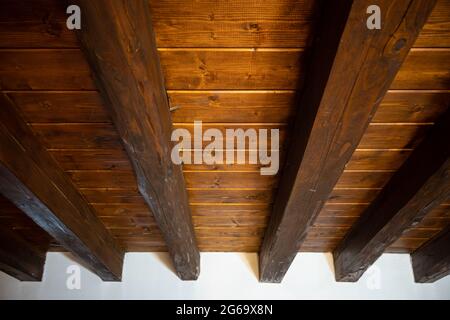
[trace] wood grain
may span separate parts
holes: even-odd
[[[380,149],[376,150],[364,149],[356,149],[346,166],[346,170],[395,170],[399,168],[403,163],[407,159],[411,152],[410,150]]]
[[[450,49],[424,49],[412,49],[401,68],[392,84],[391,89],[450,89]]]
[[[373,122],[378,123],[393,123],[397,122],[402,123],[413,123],[434,122],[447,110],[450,103],[450,91],[446,90],[441,91],[389,91],[384,98],[379,107],[373,119]]]
[[[0,150],[0,190],[2,194],[28,215],[31,219],[60,243],[82,260],[84,264],[104,280],[120,280],[124,253],[117,246],[112,237],[97,218],[92,208],[80,194],[74,185],[44,148],[17,112],[10,99],[3,93],[0,97],[1,109],[0,136],[2,148]]]
[[[450,109],[432,129],[425,139],[413,152],[408,159],[394,175],[352,228],[333,253],[335,266],[335,273],[337,281],[357,281],[364,272],[383,252],[387,247],[398,239],[406,229],[419,223],[433,207],[436,207],[447,200],[450,194],[450,182],[448,178],[450,167],[450,149],[446,147],[448,143],[447,138],[450,134]]]
[[[97,124],[99,123],[85,124],[62,123],[56,124],[40,124],[36,123],[31,125],[32,129],[40,138],[45,147],[52,149],[93,149],[97,150],[108,149],[122,149],[123,147],[117,132],[112,124]]]
[[[111,116],[129,157],[136,175],[138,190],[150,208],[163,236],[172,258],[177,275],[183,280],[196,280],[200,271],[200,257],[190,216],[190,211],[181,168],[172,162],[170,137],[172,129],[169,107],[151,21],[148,2],[144,0],[128,1],[112,1],[105,0],[95,1],[81,0],[76,2],[84,14],[84,27],[77,33],[103,98],[109,108]]]
[[[0,48],[76,48],[78,46],[75,34],[66,28],[66,20],[68,16],[65,12],[66,7],[63,2],[56,0],[28,0],[24,1],[12,0],[3,0],[0,4]]]
[[[416,47],[450,47],[450,0],[438,0],[435,7],[430,16],[419,35],[419,36],[414,45]]]
[[[172,121],[176,123],[184,122],[191,123],[195,121],[209,122],[266,123],[288,123],[295,111],[295,104],[296,92],[292,90],[275,91],[271,90],[265,90],[207,91],[186,91],[169,91],[168,94],[172,117]],[[8,93],[8,95],[15,103],[25,116],[27,121],[33,123],[56,123],[60,122],[85,123],[107,123],[112,121],[98,93],[94,91],[50,91],[44,92],[22,91]],[[394,91],[388,92],[379,107],[373,119],[373,123],[410,123],[433,122],[447,110],[450,100],[450,91]]]
[[[434,6],[435,1],[399,1],[379,1],[384,28],[376,33],[368,33],[365,25],[361,23],[361,15],[371,3],[364,1],[347,1],[325,5],[320,30],[316,36],[320,38],[313,50],[309,73],[300,102],[301,110],[297,115],[291,136],[297,137],[289,146],[289,157],[284,168],[271,219],[264,238],[260,253],[260,280],[266,282],[280,282],[283,278],[312,225],[361,139],[360,148],[379,148],[372,137],[362,137],[380,102],[391,84]],[[403,87],[401,76],[397,83],[397,87]],[[342,82],[342,74],[346,74],[346,81]],[[373,130],[371,125],[368,134]]]
[[[361,139],[357,148],[360,149],[408,149],[416,147],[422,140],[431,125],[409,124],[405,125],[399,124],[376,124],[372,123],[367,129]]]
[[[90,74],[90,70],[79,49],[71,49],[59,50],[53,49],[17,50],[1,49],[0,54],[0,87],[3,90],[94,90],[96,89]]]
[[[166,89],[173,90],[212,89],[216,90],[227,89],[295,89],[300,88],[304,75],[304,64],[305,54],[303,50],[271,49],[263,50],[251,49],[229,50],[221,49],[201,50],[179,49],[175,50],[158,50],[164,74]]]
[[[104,105],[98,92],[94,91],[79,91],[73,92],[69,91],[57,92],[53,92],[49,91],[45,92],[21,91],[23,92],[11,92],[7,94],[13,101],[23,115],[26,121],[30,123],[65,123],[69,122],[76,123],[110,123],[111,119]]]
[[[273,0],[263,2],[254,0],[246,1],[240,0],[228,2],[219,2],[211,0],[193,1],[170,1],[165,0],[161,1],[150,1],[150,4],[158,47],[303,47],[309,45],[313,30],[313,24],[317,14],[317,8],[319,1],[307,0],[296,1],[288,0],[277,1]]]
[[[168,91],[169,100],[172,111],[172,120],[175,122],[187,122],[193,123],[194,121],[213,122],[224,122],[257,123],[272,122],[284,123],[288,122],[295,110],[295,91],[290,90],[280,91],[238,91]]]

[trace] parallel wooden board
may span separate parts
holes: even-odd
[[[304,47],[309,45],[315,20],[318,12],[317,7],[321,1],[313,0],[303,0],[299,1],[285,0],[279,1],[271,0],[262,2],[253,0],[248,1],[242,0],[226,1],[226,2],[210,0],[194,1],[176,1],[165,0],[161,1],[150,1],[152,15],[158,47]]]
[[[305,51],[301,49],[200,49],[196,50],[178,49],[163,49],[159,51],[167,89],[173,90],[212,89],[218,90],[223,89],[296,89],[301,87],[304,75]],[[0,82],[2,90],[96,90],[95,86],[90,76],[90,71],[79,49],[55,50],[22,50],[0,49],[0,58],[3,62],[0,69]],[[450,66],[450,49],[413,49],[409,55],[392,85],[392,89],[447,89]],[[64,68],[64,72],[60,72],[60,68]]]
[[[375,123],[424,123],[436,121],[448,108],[450,104],[450,90],[391,90],[386,95],[380,105],[372,121]]]
[[[150,2],[157,42],[165,74],[172,119],[179,127],[190,127],[195,119],[207,123],[245,127],[275,124],[287,129],[296,111],[295,100],[306,72],[305,61],[321,8],[318,0],[247,1],[237,0],[220,4],[210,0],[192,1],[163,0]],[[148,217],[151,213],[137,192],[131,166],[90,75],[90,71],[79,49],[76,37],[65,28],[65,7],[59,0],[4,0],[0,5],[0,86],[16,104],[58,162],[71,176],[92,203],[98,215],[111,223],[110,217]],[[403,163],[434,121],[448,109],[450,97],[448,82],[448,49],[450,45],[450,0],[439,0],[414,46],[422,49],[411,52],[392,89],[383,100],[363,141],[346,166],[346,172],[334,190],[320,216],[357,216],[377,193],[391,173]],[[250,232],[265,225],[271,210],[271,203],[277,188],[278,177],[258,178],[259,165],[189,165],[183,165],[192,198],[201,202],[191,202],[191,210],[196,228],[246,226]],[[115,230],[122,246],[128,250],[166,251],[166,245],[157,236],[143,235],[142,218]],[[259,251],[261,237],[226,237],[212,236],[199,239],[200,250]],[[331,251],[340,238],[344,229],[339,229],[338,236],[327,233],[334,226],[318,229],[302,246],[301,251]],[[404,252],[417,247],[419,242],[411,236],[427,235],[419,231],[410,233],[390,250]],[[26,227],[19,231],[36,238]],[[447,216],[449,211],[442,210],[434,215]],[[280,164],[284,164],[285,156],[282,151]],[[221,190],[235,188],[250,190]],[[138,234],[127,237],[127,232]]]
[[[288,123],[295,110],[294,105],[296,92],[292,90],[275,91],[271,90],[231,91],[175,91],[168,91],[173,123],[192,123],[197,120],[204,122],[223,123],[229,122],[248,123]],[[8,94],[21,110],[28,121],[35,123],[55,123],[62,122],[85,123],[107,123],[111,121],[98,93],[94,91],[60,92],[43,92],[23,91],[21,92],[12,92]],[[409,123],[432,122],[445,112],[450,102],[450,92],[446,90],[440,91],[433,90],[423,91],[395,90],[389,92],[383,100],[373,120],[374,123]]]
[[[450,1],[448,0],[438,0],[436,5],[427,22],[420,33],[418,38],[415,43],[414,47],[443,47],[450,48]]]
[[[314,24],[317,19],[320,1],[314,0],[290,1],[290,0],[261,2],[236,0],[231,3],[218,3],[212,0],[194,1],[180,1],[165,0],[161,1],[149,1],[158,45],[160,47],[304,47],[309,45],[314,31]],[[51,48],[78,47],[76,36],[64,27],[67,17],[63,3],[57,0],[29,0],[25,1],[3,0],[0,16],[1,29],[0,34],[0,47]],[[450,47],[450,27],[448,18],[450,14],[450,2],[446,0],[439,0],[415,44],[416,47]]]
[[[296,89],[301,87],[304,75],[305,51],[300,49],[173,49],[160,49],[159,52],[167,90],[240,89]]]
[[[205,122],[246,122],[250,123],[255,122],[270,122],[287,123],[295,111],[294,104],[296,96],[296,92],[292,90],[275,91],[271,90],[233,91],[179,91],[168,91],[168,95],[172,111],[172,118],[174,122],[184,122],[191,123],[197,120]]]
[[[10,0],[2,0],[0,14],[0,48],[74,48],[78,47],[76,37],[74,33],[67,29],[66,24],[67,16],[65,12],[65,7],[63,2],[58,0],[28,0],[24,1]]]
[[[1,149],[0,192],[29,216],[32,220],[80,259],[89,268],[101,278],[108,281],[118,281],[121,277],[123,258],[123,252],[98,218],[92,208],[73,183],[46,150],[23,119],[7,96],[2,93],[0,97],[0,107],[1,123],[0,127]]]
[[[434,49],[422,48],[413,49],[410,52],[392,85],[390,89],[443,89],[448,90],[449,86],[450,71],[450,48],[438,48]]]
[[[14,50],[8,49],[0,49],[0,61],[2,61],[0,68],[0,89],[5,90],[95,90],[96,88],[90,75],[90,70],[79,49],[67,49],[63,50],[47,49]]]
[[[117,134],[112,124],[106,123],[77,124],[79,123],[53,124],[36,123],[32,125],[34,131],[41,136],[48,149],[117,149],[121,148],[121,144]],[[418,144],[424,136],[430,125],[426,124],[409,124],[405,125],[389,124],[376,124],[370,125],[363,137],[358,147],[360,149],[405,149],[412,148]],[[280,135],[280,146],[283,146],[286,135],[287,126],[283,124],[236,124],[203,124],[203,130],[210,128],[217,128],[222,131],[222,137],[226,137],[225,129],[255,129],[257,133],[259,129],[279,129]],[[192,135],[194,132],[194,127],[192,123],[183,124],[175,124],[175,128],[186,128]],[[207,141],[203,141],[203,148],[211,142]]]

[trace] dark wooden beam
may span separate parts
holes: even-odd
[[[22,281],[41,281],[43,273],[47,249],[48,249],[49,243],[48,241],[45,246],[41,242],[40,246],[36,246],[24,239],[12,230],[1,224],[0,225],[0,270]]]
[[[427,213],[450,197],[450,149],[447,144],[450,136],[450,111],[448,111],[433,128],[426,138],[413,152],[402,166],[393,176],[377,197],[366,210],[334,251],[335,276],[338,281],[357,281],[364,272],[383,252],[387,247],[400,237],[406,229],[420,222]]]
[[[22,119],[11,100],[4,94],[0,94],[0,192],[31,218],[38,225],[67,249],[79,257],[84,264],[104,280],[120,280],[123,261],[123,251],[119,249],[110,234],[95,214],[93,210],[76,188],[72,182],[40,143],[31,130]]]
[[[302,96],[299,102],[299,111],[291,134],[292,140],[271,217],[260,252],[260,280],[264,282],[280,282],[284,276],[306,236],[308,231],[327,199],[359,142],[378,106],[384,96],[432,9],[436,1],[422,0],[383,0],[375,2],[381,7],[381,30],[369,30],[366,25],[367,7],[375,3],[372,0],[346,1],[329,1],[325,3],[317,38],[312,53],[310,66]]]
[[[419,283],[429,283],[434,282],[450,274],[450,226],[449,226],[443,230],[435,237],[427,242],[413,253],[411,256],[415,281]]]
[[[200,268],[200,257],[195,238],[184,180],[181,166],[172,164],[171,155],[171,141],[172,123],[160,64],[150,17],[148,0],[136,0],[132,1],[122,0],[113,1],[103,0],[81,0],[76,2],[81,8],[83,18],[79,37],[105,102],[110,109],[110,113],[134,168],[140,192],[151,209],[167,244],[179,277],[184,280],[197,280]]]

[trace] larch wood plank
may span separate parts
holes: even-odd
[[[450,91],[446,90],[440,91],[406,91],[389,91],[384,98],[379,107],[373,119],[373,123],[385,123],[394,122],[403,123],[422,123],[433,122],[446,112],[450,103]]]
[[[251,91],[241,90],[234,91],[169,91],[168,94],[173,122],[185,122],[192,123],[197,120],[208,122],[219,122],[260,123],[268,122],[287,123],[294,113],[296,92],[291,90],[278,91],[268,90],[264,91],[260,90]],[[7,93],[23,113],[27,121],[33,123],[56,123],[60,122],[85,123],[108,123],[112,121],[97,91],[68,91],[44,92],[23,91]],[[450,92],[445,90],[439,91],[421,91],[396,90],[387,92],[374,117],[373,122],[378,123],[388,123],[392,122],[409,123],[433,122],[447,110],[450,99]]]
[[[345,170],[339,178],[335,186],[337,188],[380,188],[384,186],[392,175],[394,173],[391,171],[357,171]]]
[[[242,123],[246,122],[250,123],[254,122],[259,123],[270,122],[287,123],[294,113],[296,92],[291,90],[281,91],[243,91],[238,90],[234,91],[168,91],[170,106],[172,110],[172,118],[174,122],[192,122],[200,120],[204,122],[238,122]]]
[[[278,176],[274,175],[261,175],[260,172],[237,172],[239,173],[231,172],[184,172],[185,179],[187,188],[218,188],[216,189],[225,188],[262,188],[271,189],[277,186]]]
[[[237,227],[247,227],[251,228],[260,227],[266,227],[268,220],[268,215],[246,216],[242,216],[239,214],[232,216],[217,217],[215,216],[193,216],[193,222],[195,227],[228,227],[232,228]]]
[[[339,217],[344,216],[344,217],[348,216],[352,217],[353,216],[359,217],[362,213],[368,206],[368,203],[360,203],[356,204],[352,203],[348,204],[348,203],[341,204],[337,203],[333,203],[327,202],[322,209],[319,215],[320,216]]]
[[[265,230],[265,226],[239,227],[240,226],[230,227],[209,226],[207,227],[195,227],[196,236],[200,238],[203,237],[234,237],[238,238],[245,237],[262,237]]]
[[[244,205],[240,204],[215,205],[205,204],[191,204],[192,216],[210,216],[212,217],[233,216],[237,215],[242,216],[267,216],[270,214],[270,210],[271,206],[267,203],[260,204],[248,204]]]
[[[90,204],[119,204],[121,205],[126,204],[146,204],[143,198],[140,194],[137,189],[127,189],[105,188],[79,188],[79,190]]]
[[[401,68],[392,84],[391,89],[418,89],[422,90],[427,89],[444,89],[446,90],[450,88],[450,48],[432,49],[421,48],[419,49],[412,49]]]
[[[415,238],[405,238],[401,237],[396,241],[386,248],[385,252],[388,253],[410,253],[414,251],[422,245],[427,241],[427,239],[419,238],[413,239]]]
[[[172,50],[168,49],[159,51],[167,89],[178,90],[201,89],[215,90],[228,89],[259,89],[263,90],[294,89],[300,88],[304,78],[304,68],[305,52],[300,49],[232,49],[192,50],[186,49]],[[53,49],[29,50],[1,49],[0,54],[1,63],[0,73],[1,89],[6,90],[97,90],[90,75],[90,71],[79,49]],[[392,85],[391,89],[448,89],[450,62],[450,49],[413,49],[409,55]],[[63,65],[64,73],[59,72]]]
[[[78,187],[83,188],[124,188],[137,189],[137,184],[136,179],[134,174],[132,170],[123,171],[113,170],[115,171],[107,170],[109,171],[86,170],[80,171],[67,171],[68,174],[72,180]]]
[[[62,50],[54,49],[44,49],[16,50],[2,49],[0,52],[0,88],[3,90],[96,90],[95,85],[91,77],[91,72],[79,49],[66,49]]]
[[[360,149],[408,149],[416,147],[421,141],[430,127],[432,125],[422,124],[408,124],[404,125],[400,124],[387,124],[371,123],[362,137],[357,148]]]
[[[113,125],[109,123],[31,123],[33,129],[42,139],[47,148],[52,149],[122,149],[122,144],[118,134]],[[220,123],[212,124],[202,124],[203,132],[210,128],[216,128],[220,130],[222,134],[222,138],[217,140],[225,146],[225,141],[231,141],[232,137],[227,138],[226,129],[238,129],[242,128],[244,131],[250,129],[256,130],[257,137],[260,129],[267,129],[269,138],[271,129],[278,129],[280,137],[280,149],[286,137],[286,124],[240,124],[236,123],[224,124]],[[191,146],[194,146],[194,123],[175,123],[173,128],[187,129],[191,135]],[[202,146],[203,148],[210,144],[210,141],[203,140]],[[267,146],[272,147],[269,139]],[[246,143],[247,149],[249,145],[247,139]]]
[[[31,125],[34,132],[40,137],[43,144],[49,149],[94,149],[99,152],[103,149],[122,149],[123,147],[117,132],[112,124],[105,123],[75,124],[69,123],[47,124],[40,124],[36,123]]]
[[[135,217],[147,217],[151,214],[148,207],[144,203],[140,204],[124,204],[120,205],[114,204],[92,204],[96,212],[98,217],[126,216]]]
[[[376,196],[380,191],[377,189],[359,189],[355,188],[345,189],[335,189],[331,193],[326,203],[334,204],[339,203],[370,203]]]
[[[121,148],[117,148],[115,149],[109,149],[99,150],[91,149],[87,150],[67,149],[50,149],[49,151],[64,170],[122,170],[120,171],[133,170],[125,151]]]
[[[66,14],[66,7],[62,1],[56,0],[3,0],[0,4],[0,48],[74,48],[78,47],[76,36],[72,31],[67,29],[66,24],[67,15]]]
[[[346,170],[397,170],[403,163],[407,159],[411,152],[410,150],[392,150],[386,149],[376,150],[360,149],[356,149],[346,166]]]
[[[300,49],[232,49],[228,50],[222,49],[199,49],[193,50],[183,49],[175,50],[158,50],[164,75],[167,90],[212,89],[216,90],[231,89],[299,89],[303,81],[305,52]]]
[[[321,1],[307,0],[296,1],[290,0],[272,1],[247,1],[239,0],[235,1],[219,2],[211,0],[193,1],[163,1],[150,1],[150,4],[158,47],[304,47],[309,45],[313,30],[313,24],[317,14],[317,7]]]
[[[430,16],[419,35],[419,36],[414,45],[416,47],[450,47],[450,0],[438,0],[435,7]]]
[[[21,92],[11,92],[7,95],[13,100],[15,104],[24,116],[25,120],[30,123],[110,123],[111,119],[104,105],[98,92],[94,91],[87,91],[43,92],[23,91]]]
[[[253,204],[264,203],[272,203],[273,199],[273,190],[265,190],[243,189],[224,189],[220,190],[212,189],[188,189],[189,202],[192,203],[249,203]]]
[[[246,90],[224,91],[190,91],[169,91],[168,94],[173,123],[183,122],[192,123],[198,119],[204,122],[273,123],[287,123],[294,114],[296,92],[292,90],[275,91],[271,90],[260,90],[250,91]],[[33,123],[56,123],[60,122],[85,123],[108,123],[112,121],[97,91],[68,91],[44,92],[22,91],[8,93],[8,95],[15,103],[25,116],[27,121]],[[410,123],[433,122],[447,110],[450,99],[450,92],[446,90],[438,91],[396,90],[388,92],[379,107],[372,122],[379,123]]]

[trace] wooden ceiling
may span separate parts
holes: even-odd
[[[315,38],[320,29],[326,1],[311,0],[223,1],[158,0],[149,2],[157,49],[167,92],[173,127],[192,130],[194,120],[201,120],[206,128],[275,128],[280,128],[281,168],[290,155],[289,146],[297,137],[293,128],[296,115],[301,117],[304,106],[298,103],[316,55],[313,50]],[[125,252],[144,251],[167,251],[168,247],[148,205],[139,192],[133,167],[92,75],[92,71],[75,33],[65,27],[67,16],[63,2],[55,0],[3,0],[0,4],[0,89],[10,99],[34,133],[92,207],[95,214]],[[300,251],[315,252],[332,252],[390,179],[405,162],[439,119],[447,112],[450,101],[450,0],[438,0],[435,6],[337,182],[322,209],[307,231],[306,239],[301,243]],[[260,165],[192,165],[183,165],[183,173],[197,243],[200,251],[259,252],[268,225],[283,171],[274,176],[260,176]],[[420,222],[406,229],[398,239],[387,247],[386,252],[412,253],[450,224],[450,198],[432,209]],[[5,199],[1,199],[0,223],[16,231],[32,243],[45,243],[50,237]],[[50,250],[66,250],[53,238]],[[442,148],[450,148],[448,138]],[[346,81],[346,74],[341,74],[342,81]]]

